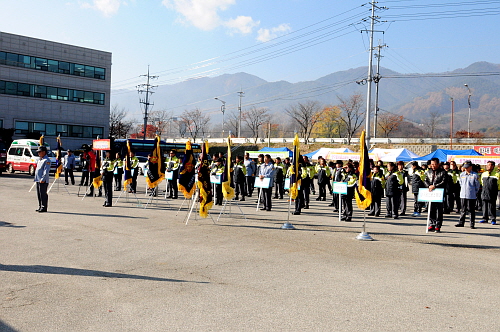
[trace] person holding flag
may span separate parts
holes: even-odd
[[[58,179],[63,170],[62,155],[62,145],[60,137],[60,134],[56,139],[57,143],[56,156],[56,164],[55,179]]]
[[[101,173],[105,196],[105,201],[103,205],[105,207],[112,207],[113,191],[113,171],[115,166],[114,161],[111,157],[111,151],[106,151],[106,155],[103,163],[101,169]]]
[[[362,210],[366,210],[370,206],[372,202],[372,196],[370,190],[369,190],[371,178],[372,173],[371,172],[369,156],[365,138],[366,133],[367,132],[363,131],[360,138],[360,151],[359,174],[359,178],[357,187],[355,193],[356,201],[358,208]]]
[[[183,194],[186,199],[190,199],[195,192],[195,165],[192,147],[191,142],[187,140],[183,161],[179,171],[179,179],[178,188]]]
[[[153,189],[155,196],[158,193],[154,190],[164,179],[164,164],[162,161],[162,157],[160,143],[160,137],[157,135],[155,138],[155,146],[152,154],[150,158],[148,158],[148,169],[146,179],[147,184],[148,188]]]
[[[132,182],[132,175],[131,150],[130,143],[127,139],[127,152],[125,157],[123,161],[123,189],[126,193],[127,189],[127,186],[131,184]]]
[[[227,149],[227,159],[225,160],[224,167],[224,171],[221,177],[222,185],[222,192],[225,199],[229,201],[233,199],[235,195],[234,189],[231,186],[231,178],[232,168],[231,161],[232,163],[231,156],[231,138],[232,137],[228,136],[227,141],[228,146]]]
[[[176,151],[172,149],[169,153],[169,157],[165,160],[166,166],[166,171],[172,173],[172,178],[168,180],[168,185],[169,195],[167,198],[178,199],[178,173],[180,165],[179,159],[176,155]]]
[[[198,180],[197,185],[199,189],[199,197],[200,209],[199,213],[200,217],[205,218],[208,216],[208,211],[212,208],[213,204],[213,198],[212,187],[210,181],[210,165],[208,159],[208,142],[205,142],[202,146],[202,150],[200,158],[200,162],[198,170]]]
[[[292,160],[291,164],[287,171],[287,176],[290,180],[289,188],[288,193],[291,200],[295,200],[295,210],[294,215],[299,215],[301,211],[301,205],[300,207],[301,202],[298,202],[299,190],[301,183],[301,176],[300,171],[301,167],[299,164],[299,156],[300,152],[299,143],[299,139],[298,134],[295,134],[293,144],[294,148]]]

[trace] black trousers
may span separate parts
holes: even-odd
[[[48,196],[47,191],[48,187],[48,183],[43,183],[37,182],[36,184],[38,201],[39,205],[39,210],[43,210],[46,211],[48,207]]]
[[[65,178],[65,183],[68,184],[68,175],[71,179],[71,182],[73,186],[75,183],[73,171],[73,169],[64,168]]]
[[[121,189],[121,184],[123,176],[123,172],[118,172],[118,174],[113,174],[115,185],[115,189],[116,191],[120,191]]]
[[[390,196],[386,196],[386,201],[387,215],[393,217],[398,216],[398,212],[400,204],[400,195],[398,194],[399,195]]]
[[[168,186],[167,190],[170,192],[169,197],[177,198],[178,196],[178,188],[177,179],[175,178],[176,179],[168,180]]]
[[[430,208],[429,212],[430,216],[430,226],[437,228],[441,228],[442,227],[443,217],[443,203],[439,203],[434,202],[430,203]]]
[[[296,198],[295,199],[295,212],[296,212],[300,213],[302,208],[303,206],[304,208],[304,201],[303,190],[298,190],[298,193]]]
[[[255,177],[251,176],[247,176],[245,177],[246,183],[246,192],[249,197],[251,197],[253,193],[254,189],[255,179]]]
[[[318,182],[319,194],[318,198],[324,198],[326,201],[326,183],[324,184],[319,184]]]
[[[272,207],[272,187],[270,188],[261,188],[262,192],[262,193],[264,208],[269,211]]]
[[[215,199],[216,205],[222,205],[223,200],[222,185],[223,184],[215,184]]]
[[[401,210],[401,214],[405,213],[406,212],[407,204],[407,191],[403,190],[401,190],[400,202],[399,206],[399,210]]]
[[[461,205],[460,192],[460,188],[461,190],[460,184],[456,183],[458,184],[454,184],[453,189],[453,199],[456,206],[457,213],[459,211],[461,211]]]
[[[275,192],[274,197],[277,198],[279,198],[278,197],[282,199],[284,194],[284,182],[279,182],[281,183],[276,182],[275,183],[274,188],[275,186]]]
[[[309,178],[305,178],[307,179],[302,179],[301,184],[301,188],[303,188],[304,202],[305,206],[307,207],[309,206],[310,198],[311,181],[312,182]]]
[[[90,173],[89,178],[89,184],[90,186],[89,195],[92,196],[94,195],[94,191],[93,180],[97,174],[97,176],[100,174],[99,171],[94,171],[96,172],[88,172]],[[98,190],[99,195],[102,195],[102,186],[100,186]]]
[[[379,216],[381,212],[381,205],[382,197],[379,195],[372,195],[372,203],[370,206],[370,212],[368,213],[375,215],[375,216]]]
[[[454,203],[454,192],[451,190],[445,193],[445,198],[444,205],[445,203],[444,210],[447,213],[453,211]]]
[[[240,194],[241,194],[242,198],[243,199],[246,195],[245,185],[245,181],[243,180],[239,182],[235,182],[235,194],[237,199]]]
[[[130,191],[134,193],[136,192],[137,188],[137,182],[138,172],[138,168],[133,168],[132,171],[132,180],[130,184]]]
[[[414,212],[416,212],[421,213],[422,211],[423,206],[425,205],[424,202],[419,202],[418,199],[418,192],[416,195],[414,192]]]
[[[106,172],[103,176],[103,184],[105,197],[105,201],[104,205],[107,206],[112,206],[113,194],[113,174],[110,172]]]
[[[89,184],[89,171],[87,170],[88,171],[83,170],[82,173],[80,184],[82,186],[88,186]]]
[[[490,216],[491,216],[491,221],[495,221],[496,223],[496,201],[488,200],[483,200],[483,219],[486,221],[488,221]]]
[[[339,208],[339,194],[334,193],[332,199],[332,203],[335,210],[338,210]]]
[[[349,194],[345,195],[343,195],[341,196],[342,204],[342,218],[348,219],[352,218],[353,208],[352,199],[353,201],[353,196]]]
[[[476,199],[461,199],[461,204],[462,208],[459,223],[463,225],[465,222],[466,216],[468,211],[470,214],[470,223],[471,227],[475,225],[475,213]],[[432,203],[433,206],[436,203]]]

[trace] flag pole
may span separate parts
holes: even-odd
[[[356,201],[358,205],[358,208],[362,209],[363,213],[363,229],[361,233],[356,236],[356,240],[371,241],[375,240],[366,232],[366,209],[372,201],[371,192],[367,190],[364,183],[370,179],[368,172],[370,172],[369,166],[368,153],[366,141],[366,136],[365,136],[368,131],[363,131],[360,138],[360,175],[358,181],[358,186],[355,193],[356,195]]]

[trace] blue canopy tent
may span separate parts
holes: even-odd
[[[463,155],[477,156],[481,156],[481,154],[473,149],[463,150],[455,150],[437,149],[437,150],[427,155],[415,159],[413,160],[420,161],[425,161],[429,160],[433,158],[437,158],[442,162],[446,162],[447,160],[447,156],[450,155],[458,155],[465,156]]]
[[[292,157],[293,153],[294,152],[286,147],[276,148],[267,147],[265,147],[258,151],[264,154],[274,152],[287,152],[289,153],[289,157]]]

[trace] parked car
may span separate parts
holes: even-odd
[[[20,139],[12,142],[7,154],[7,168],[10,173],[14,173],[15,171],[28,172],[32,177],[35,173],[36,166],[39,159],[37,151],[39,147],[39,140],[24,139]],[[51,162],[51,172],[55,172],[56,168],[56,159],[54,153],[50,150],[50,146],[47,144],[43,144],[48,148],[47,155]]]

